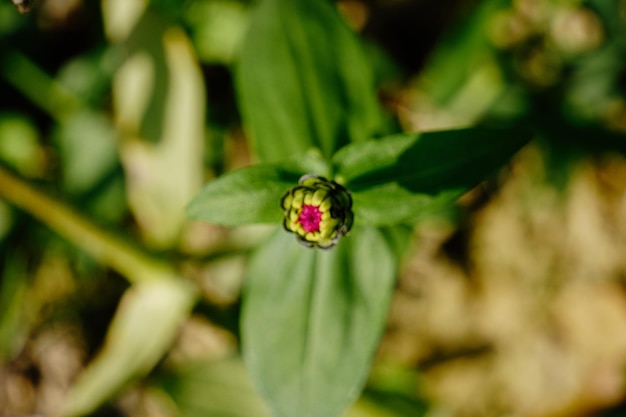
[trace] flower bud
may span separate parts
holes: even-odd
[[[290,189],[281,200],[281,205],[285,215],[283,225],[286,230],[295,234],[299,242],[308,247],[317,247],[323,249],[328,249],[335,245],[341,236],[348,233],[353,223],[352,200],[349,192],[343,187],[334,181],[330,181],[322,177],[308,174],[299,179],[299,185]]]

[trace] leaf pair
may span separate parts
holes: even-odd
[[[332,161],[334,176],[352,193],[355,224],[369,226],[389,226],[413,221],[423,215],[448,205],[503,165],[529,139],[526,133],[494,129],[466,129],[462,130],[409,134],[351,144],[336,153]],[[327,175],[329,170],[323,161],[309,155],[300,160],[290,160],[284,163],[260,164],[236,171],[208,184],[194,199],[188,207],[188,216],[201,220],[233,226],[254,223],[277,223],[282,219],[280,200],[287,190],[296,184],[300,176],[309,173]]]

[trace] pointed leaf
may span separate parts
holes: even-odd
[[[249,370],[259,389],[268,402],[276,417],[332,417],[340,415],[344,408],[358,395],[368,373],[371,361],[384,327],[390,295],[395,281],[395,259],[382,234],[374,228],[360,228],[345,238],[331,251],[311,250],[298,245],[293,237],[285,233],[280,233],[257,252],[251,261],[243,308],[243,353]]]
[[[457,198],[508,162],[511,157],[530,139],[529,132],[478,128],[470,129],[397,135],[379,140],[350,145],[336,154],[334,159],[337,175],[352,194],[355,223],[374,225],[391,225],[414,219],[450,204]]]
[[[195,289],[188,283],[179,278],[155,280],[137,284],[127,291],[121,302],[117,313],[112,323],[103,349],[98,356],[85,370],[76,383],[60,415],[64,417],[75,417],[90,414],[99,406],[118,392],[133,379],[144,376],[154,367],[170,346],[180,325],[191,309],[195,296]]]
[[[335,150],[352,141],[367,139],[380,129],[382,118],[378,104],[372,67],[354,33],[345,25],[333,4],[326,0],[262,0],[257,10],[242,50],[238,74],[238,83],[243,113],[255,150],[261,160],[274,161],[314,148],[320,149],[326,158],[330,158]]]
[[[187,207],[187,215],[192,218],[213,223],[233,226],[247,224],[280,222],[283,216],[280,201],[289,188],[295,186],[302,175],[309,173],[320,175],[328,175],[328,168],[324,162],[312,155],[305,155],[296,162],[289,161],[278,164],[260,164],[231,172],[209,183],[198,193]]]
[[[128,174],[126,185],[129,205],[138,223],[144,239],[151,247],[163,249],[173,246],[179,237],[184,220],[184,205],[202,186],[205,104],[205,87],[200,68],[189,40],[183,30],[151,16],[141,20],[128,45],[131,55],[116,73],[113,86],[114,111],[117,123],[126,137],[120,150],[123,164]],[[150,36],[140,35],[150,32]]]

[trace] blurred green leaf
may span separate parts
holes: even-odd
[[[219,359],[190,364],[172,374],[160,379],[159,385],[171,396],[182,416],[189,417],[265,417],[269,415],[266,406],[254,390],[241,360],[237,358]]]
[[[612,43],[590,54],[578,63],[572,71],[571,80],[568,84],[568,88],[564,91],[564,110],[573,121],[592,121],[610,105],[611,101],[616,99],[620,93],[619,89],[620,79],[624,63],[624,53],[623,46],[616,43]]]
[[[394,182],[380,185],[374,188],[352,193],[355,222],[368,225],[387,226],[395,225],[403,222],[410,223],[423,217],[432,215],[444,210],[464,193],[467,189],[448,189],[432,195],[413,192]]]
[[[148,26],[142,22],[143,36],[133,37],[135,55],[124,64],[116,76],[114,88],[116,117],[125,134],[125,141],[121,151],[123,164],[128,174],[127,190],[130,206],[140,226],[144,238],[152,247],[165,248],[173,246],[180,235],[184,219],[184,206],[202,186],[205,106],[205,87],[200,68],[186,34],[179,27]],[[154,132],[159,139],[153,144],[145,139]],[[146,98],[141,105],[136,99],[140,96]],[[151,33],[151,38],[144,39],[146,33]],[[154,31],[145,32],[149,27]]]
[[[247,28],[249,17],[249,7],[240,1],[236,0],[198,0],[190,3],[185,12],[185,19],[192,27],[192,37],[200,59],[205,62],[230,64],[238,52]]]
[[[128,209],[126,197],[126,192],[124,178],[119,171],[114,177],[97,189],[97,193],[87,196],[88,200],[84,202],[83,208],[100,224],[119,224],[128,214]]]
[[[398,135],[379,140],[350,145],[336,154],[334,159],[337,176],[352,193],[355,223],[374,225],[392,225],[407,220],[413,219],[443,208],[505,164],[531,138],[528,132],[477,128],[471,129]]]
[[[187,89],[173,90],[174,84],[182,85],[181,80],[196,86],[192,91],[201,97],[192,100],[196,105],[189,117],[194,116],[196,110],[203,110],[205,103],[201,92],[205,91],[204,80],[200,77],[197,59],[184,33],[175,33],[181,29],[166,16],[161,15],[148,8],[137,23],[130,36],[124,41],[124,47],[128,52],[123,63],[118,69],[113,81],[113,101],[115,118],[119,126],[129,138],[140,138],[144,141],[157,144],[163,141],[163,131],[167,122],[169,106],[173,102],[181,100],[183,96],[193,97]],[[183,109],[192,110],[186,106],[179,109],[182,115]],[[174,36],[166,36],[167,33]]]
[[[243,114],[255,152],[262,161],[275,161],[318,147],[326,158],[330,158],[335,150],[350,142],[368,139],[380,131],[382,118],[378,104],[372,65],[367,58],[357,37],[349,30],[330,1],[322,0],[263,0],[254,15],[250,30],[244,43],[238,69],[238,84]]]
[[[14,222],[14,217],[11,208],[5,201],[0,199],[0,242],[5,238],[13,226]]]
[[[413,232],[413,227],[406,225],[401,224],[390,227],[385,227],[379,229],[385,238],[389,246],[392,250],[397,260],[402,260],[405,255],[406,257],[406,250]]]
[[[16,13],[15,5],[10,4],[10,2],[2,2],[0,5],[0,37],[4,37],[18,30],[25,23],[25,19],[21,18],[20,14]]]
[[[285,233],[279,233],[256,253],[251,260],[243,307],[242,328],[244,358],[252,377],[263,396],[267,399],[275,417],[307,417],[318,416],[331,417],[340,415],[348,404],[356,398],[365,380],[385,322],[390,295],[395,281],[395,258],[379,230],[371,228],[357,228],[349,237],[345,238],[331,251],[312,250],[298,245],[293,237]]]
[[[38,139],[38,133],[32,122],[26,118],[21,116],[9,114],[0,115],[0,159],[5,163],[25,176],[36,176],[41,174],[43,170],[43,155]]]
[[[109,121],[101,114],[89,111],[81,111],[72,114],[66,118],[55,133],[55,139],[59,146],[62,158],[63,182],[64,187],[68,192],[78,194],[87,191],[100,182],[118,166],[119,162],[117,152],[118,137],[116,131]]]
[[[120,42],[126,39],[130,34],[145,10],[150,1],[147,0],[102,0],[102,10],[104,27],[107,37],[114,42]]]
[[[192,218],[209,222],[233,226],[256,223],[278,223],[283,217],[280,201],[289,188],[295,186],[302,175],[309,173],[320,175],[327,175],[328,168],[324,162],[312,155],[306,155],[296,160],[292,160],[279,164],[260,164],[235,171],[225,175],[207,184],[195,197],[187,207],[187,215]]]
[[[0,62],[0,75],[31,101],[58,121],[62,121],[80,108],[82,104],[76,96],[60,82],[53,78],[41,67],[31,59],[17,50],[9,50]]]
[[[112,48],[99,49],[88,54],[80,55],[64,64],[59,70],[56,77],[60,84],[73,93],[83,103],[83,106],[92,106],[95,108],[99,108],[110,99],[110,86],[113,73],[119,64],[122,56],[116,48]]]
[[[120,303],[118,311],[111,324],[104,347],[97,358],[87,367],[76,383],[61,414],[63,417],[87,415],[118,392],[134,379],[145,376],[157,363],[170,346],[182,322],[187,316],[193,304],[196,292],[189,283],[177,277],[162,279],[136,284],[127,291]]]
[[[420,395],[424,395],[420,382],[421,375],[409,364],[377,362],[371,371],[367,386],[362,395],[363,402],[378,406],[389,412],[389,414],[397,416],[409,416],[416,417],[427,415],[428,409],[428,402]]]
[[[426,411],[415,407],[412,408],[406,407],[399,409],[393,405],[380,400],[380,398],[373,398],[369,395],[365,394],[342,416],[345,417],[415,417],[420,417],[426,414]]]
[[[2,278],[0,288],[0,361],[12,358],[21,349],[27,338],[28,332],[32,323],[31,310],[34,307],[28,303],[28,284],[26,262],[19,256],[7,256],[2,272]]]
[[[420,75],[424,90],[440,105],[445,104],[461,91],[468,80],[472,80],[474,75],[478,70],[482,70],[485,63],[490,64],[493,58],[494,50],[491,46],[488,32],[492,25],[492,20],[495,12],[507,6],[510,2],[506,0],[488,0],[476,3],[475,9],[471,13],[467,13],[438,44],[436,49],[429,61],[427,66]]]

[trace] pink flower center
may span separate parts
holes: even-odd
[[[319,226],[321,221],[322,213],[319,208],[320,207],[304,204],[301,212],[299,216],[298,220],[301,225],[306,233],[315,232],[320,230]]]

